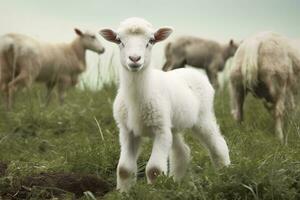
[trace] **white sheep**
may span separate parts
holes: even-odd
[[[55,44],[42,42],[25,35],[12,33],[4,35],[0,38],[0,66],[1,72],[0,83],[0,87],[6,98],[6,103],[8,108],[11,108],[13,95],[14,91],[25,86],[30,86],[31,82],[36,81],[45,83],[48,91],[47,97],[50,101],[50,96],[55,85],[57,85],[58,90],[61,103],[63,102],[65,91],[68,87],[73,86],[77,83],[78,77],[86,68],[86,57],[85,59],[86,50],[90,50],[101,54],[104,52],[104,48],[100,42],[92,32],[83,32],[79,29],[75,29],[77,36],[71,43],[65,44]]]
[[[263,98],[268,104],[266,104],[268,109],[272,110],[275,121],[275,134],[282,143],[287,143],[287,133],[283,133],[283,120],[286,108],[286,104],[290,103],[291,107],[294,108],[294,92],[298,90],[297,80],[300,75],[300,52],[294,45],[294,41],[276,33],[270,32],[261,32],[243,41],[236,53],[233,60],[233,65],[230,74],[230,86],[232,110],[233,117],[240,123],[243,119],[243,106],[247,93],[250,92],[256,97]]]
[[[188,147],[184,142],[183,134],[178,133],[187,128],[191,128],[207,149],[215,166],[220,167],[229,165],[230,161],[228,148],[216,122],[213,106],[214,90],[206,76],[194,69],[179,69],[168,72],[164,72],[150,67],[151,48],[154,44],[167,38],[171,33],[173,29],[167,27],[161,28],[156,31],[152,28],[152,25],[143,19],[137,18],[129,18],[122,22],[116,32],[110,29],[101,29],[100,34],[107,40],[118,44],[120,49],[120,56],[122,67],[120,70],[120,84],[117,96],[113,105],[114,117],[120,130],[120,140],[121,150],[120,157],[117,169],[117,188],[121,191],[126,191],[136,182],[137,166],[137,160],[142,137],[148,136],[154,139],[152,151],[150,159],[146,167],[146,174],[148,183],[152,183],[158,175],[162,173],[167,174],[168,169],[168,158],[170,155],[170,174],[176,181],[183,177],[190,159],[190,151]]]

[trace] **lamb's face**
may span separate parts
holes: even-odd
[[[84,48],[95,52],[100,54],[104,53],[105,50],[103,46],[97,38],[96,35],[88,31],[83,33],[83,32],[78,29],[75,29],[76,34],[78,35],[82,44]]]
[[[150,65],[151,52],[152,46],[156,43],[165,39],[172,33],[172,28],[161,28],[156,31],[154,31],[151,24],[144,20],[139,18],[130,18],[122,22],[117,32],[110,29],[104,29],[99,32],[106,40],[118,44],[120,50],[120,54],[121,64],[128,70],[132,72],[140,71],[146,68]]]
[[[119,44],[118,45],[120,49],[120,54],[121,64],[125,67],[130,71],[134,72],[142,70],[144,67],[148,67],[150,64],[151,52],[152,46],[153,46],[155,42],[153,34],[119,34],[118,38],[117,39]]]

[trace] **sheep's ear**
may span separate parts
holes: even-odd
[[[234,40],[232,38],[229,42],[229,45],[232,46],[234,45]]]
[[[83,35],[82,31],[77,28],[74,28],[75,33],[79,36],[83,36]]]
[[[170,27],[165,27],[158,29],[154,34],[155,42],[159,42],[164,40],[169,37],[169,36],[173,31],[174,30]]]
[[[103,29],[99,31],[99,33],[102,37],[111,42],[113,42],[118,44],[121,42],[117,39],[117,35],[116,32],[112,31],[114,30],[108,29]]]

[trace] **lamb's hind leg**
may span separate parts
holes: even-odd
[[[146,171],[147,179],[148,183],[153,183],[157,176],[161,174],[162,173],[167,174],[168,167],[167,162],[169,153],[171,149],[172,143],[172,134],[170,129],[168,128],[164,128],[160,129],[156,129],[155,134],[154,141],[151,156],[148,162],[146,167]]]
[[[120,131],[120,136],[119,136],[121,148],[120,157],[117,169],[117,189],[123,192],[127,191],[136,181],[137,169],[137,161],[141,139],[140,137],[136,137],[132,132],[130,132],[125,128],[121,128]]]
[[[199,118],[198,124],[194,127],[194,131],[196,135],[200,140],[203,145],[208,149],[211,159],[213,163],[216,168],[220,168],[224,166],[226,166],[230,164],[230,160],[228,147],[225,140],[221,134],[218,126],[213,112],[209,112],[211,113],[202,114]]]
[[[183,135],[175,134],[173,136],[173,140],[172,149],[170,153],[170,176],[173,176],[174,180],[177,181],[181,179],[184,176],[188,166],[188,164],[190,160],[190,151],[189,147],[185,144],[184,140]]]

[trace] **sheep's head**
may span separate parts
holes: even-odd
[[[234,55],[235,53],[239,46],[240,45],[235,42],[234,41],[232,38],[229,42],[227,51],[229,52],[227,52],[229,57],[235,56]]]
[[[94,34],[88,31],[84,32],[76,28],[74,30],[75,32],[78,36],[80,41],[84,48],[95,52],[100,54],[104,53],[105,50],[103,46]]]
[[[100,30],[100,34],[107,40],[115,43],[119,45],[120,51],[121,64],[130,71],[135,72],[139,71],[144,68],[148,67],[150,65],[151,51],[153,45],[158,42],[162,41],[168,37],[172,33],[172,29],[168,27],[164,27],[159,29],[155,31],[150,23],[140,18],[129,18],[122,22],[116,32],[110,29],[104,29]]]

